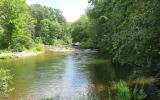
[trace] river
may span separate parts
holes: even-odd
[[[5,100],[39,100],[46,97],[48,98],[52,97],[57,98],[54,100],[77,100],[74,98],[78,98],[82,96],[86,97],[90,94],[95,94],[102,97],[103,99],[103,95],[105,95],[104,90],[110,82],[115,81],[123,80],[127,79],[130,74],[133,73],[128,69],[130,68],[121,67],[113,65],[110,61],[101,55],[97,53],[87,53],[83,52],[71,53],[62,53],[46,52],[46,53],[33,57],[24,58],[10,59],[0,61],[0,67],[3,68],[12,70],[9,72],[13,75],[13,79],[12,86],[15,90],[10,93],[9,93],[8,97],[2,98]]]

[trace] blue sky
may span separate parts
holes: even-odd
[[[32,4],[36,4],[36,3],[47,6],[54,8],[57,8],[63,11],[63,14],[66,18],[68,22],[72,22],[78,19],[81,15],[85,13],[85,9],[86,9],[88,4],[88,0],[27,0],[27,2],[29,5]]]

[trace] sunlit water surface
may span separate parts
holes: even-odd
[[[39,55],[40,56],[26,58],[5,60],[0,61],[0,66],[1,68],[10,69],[13,76],[13,82],[12,87],[16,88],[8,95],[9,96],[1,99],[8,100],[41,100],[41,98],[47,97],[45,98],[53,97],[57,100],[72,100],[70,99],[76,100],[76,98],[78,98],[82,96],[86,96],[90,94],[95,94],[100,95],[105,93],[101,93],[108,83],[112,81],[117,81],[121,79],[126,79],[129,74],[131,73],[128,69],[122,68],[117,67],[112,65],[109,60],[108,60],[101,55],[99,55],[96,53],[86,53],[82,52],[69,54],[63,53],[59,53],[47,52],[47,53]]]

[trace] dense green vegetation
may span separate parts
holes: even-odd
[[[135,85],[135,87],[131,88],[130,87],[127,82],[123,81],[121,81],[117,83],[114,83],[112,87],[114,87],[114,89],[112,89],[112,92],[111,92],[111,88],[109,91],[110,91],[109,94],[110,92],[109,96],[109,100],[115,100],[113,99],[120,100],[142,100],[147,96],[144,91],[144,87],[143,83],[142,86]],[[116,93],[114,95],[110,93],[112,93]],[[113,92],[114,91],[116,92]]]
[[[153,71],[157,71],[159,61],[160,53],[160,46],[159,42],[160,36],[160,1],[158,0],[90,0],[90,6],[87,11],[87,15],[85,17],[83,16],[78,20],[72,24],[72,31],[71,31],[74,39],[72,40],[82,42],[82,46],[83,48],[85,43],[85,47],[93,47],[98,49],[102,52],[104,52],[110,55],[113,61],[122,64],[127,64],[133,66],[138,66],[145,67],[145,70],[146,69],[152,66]]]
[[[26,49],[29,49],[35,46],[36,44],[41,43],[52,45],[57,45],[70,44],[72,40],[71,41],[71,37],[69,33],[69,25],[67,24],[65,19],[62,13],[59,9],[54,9],[36,4],[31,6],[27,5],[25,0],[11,0],[13,1],[7,0],[1,0],[0,3],[0,48],[3,49],[7,49],[17,51],[22,51]]]
[[[71,32],[74,42],[81,42],[81,48],[94,48],[98,49],[101,53],[105,54],[111,58],[113,63],[117,63],[121,65],[129,66],[140,69],[136,72],[136,76],[132,76],[135,78],[139,77],[143,73],[149,75],[155,75],[160,72],[160,28],[160,0],[89,0],[90,5],[86,11],[86,15],[81,16],[80,18],[71,25]],[[117,91],[114,97],[120,100],[129,100],[132,98],[136,100],[141,100],[145,97],[145,93],[143,89],[137,90],[137,85],[133,90],[128,86],[126,82],[117,83]],[[110,92],[109,100],[110,98],[111,100],[113,91]]]
[[[34,40],[35,38],[36,42],[41,42],[45,44],[52,45],[57,45],[70,44],[72,42],[71,37],[69,31],[69,25],[66,21],[62,13],[59,9],[54,9],[39,5],[40,4],[34,4],[36,5],[31,5],[30,10],[31,15],[35,21],[34,26],[35,24],[32,34]]]
[[[35,47],[35,45],[41,43],[49,45],[62,45],[71,43],[73,37],[73,42],[80,42],[82,48],[96,48],[103,52],[110,54],[114,62],[117,62],[121,64],[126,64],[134,66],[140,66],[148,68],[149,67],[154,66],[155,70],[158,65],[160,51],[159,39],[160,35],[159,33],[160,31],[160,0],[138,0],[140,1],[134,0],[125,1],[123,0],[89,0],[90,6],[87,10],[87,14],[80,17],[80,19],[72,23],[71,28],[69,23],[67,23],[62,13],[59,9],[55,9],[37,4],[31,5],[32,6],[27,5],[25,0],[1,0],[0,3],[0,49],[8,49],[16,51],[21,51]],[[72,39],[70,33],[72,33]]]
[[[91,38],[91,34],[89,32],[89,18],[85,15],[84,15],[80,17],[79,20],[76,21],[72,23],[71,28],[71,35],[72,33],[73,42],[80,42],[81,44],[81,48],[92,48],[93,44],[93,42]]]
[[[85,49],[88,48],[95,49],[99,50],[101,54],[105,54],[111,58],[113,63],[117,63],[121,65],[128,65],[137,68],[137,67],[142,69],[139,71],[153,73],[152,76],[160,72],[160,19],[160,0],[89,0],[90,5],[87,9],[86,14],[81,16],[80,18],[71,24],[67,22],[65,18],[62,14],[61,10],[43,6],[39,4],[27,5],[26,0],[0,0],[0,53],[21,52],[25,50],[36,51],[44,51],[43,45],[68,45],[74,42],[80,42],[80,46]],[[143,87],[138,90],[136,85],[131,91],[129,84],[123,81],[116,84],[115,91],[108,91],[113,93],[116,92],[113,98],[111,93],[109,95],[109,99],[114,98],[121,100],[130,100],[132,97],[136,100],[142,100],[145,96]],[[7,70],[0,69],[0,95],[4,93],[5,94],[11,90],[9,86],[10,82],[12,78]],[[140,75],[136,72],[137,76]]]

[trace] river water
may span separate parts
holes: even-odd
[[[132,73],[128,68],[116,66],[112,64],[111,64],[110,60],[107,59],[101,55],[97,53],[88,53],[84,52],[70,53],[61,53],[47,52],[44,54],[42,54],[34,57],[22,58],[13,59],[0,61],[0,67],[3,68],[12,70],[9,72],[13,75],[13,79],[12,86],[14,89],[7,97],[3,97],[2,99],[7,100],[40,100],[43,98],[48,98],[53,97],[57,100],[79,100],[75,98],[84,97],[86,97],[91,94],[95,94],[101,97],[102,99],[105,94],[105,92],[104,91],[108,84],[113,81],[126,80],[131,73]]]

